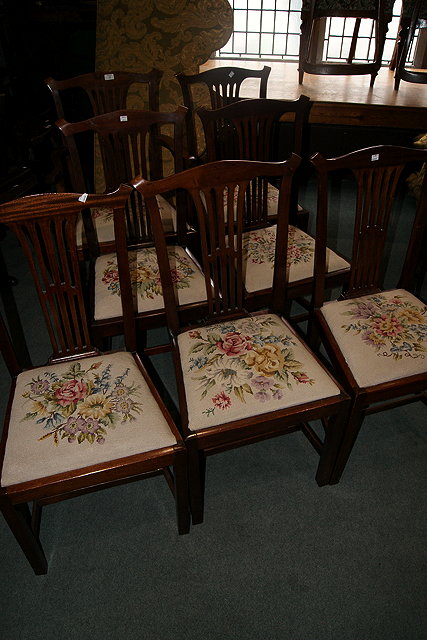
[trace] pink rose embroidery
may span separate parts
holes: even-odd
[[[114,283],[119,281],[119,275],[118,270],[109,270],[104,273],[104,274],[102,278],[102,282],[106,284]]]
[[[55,396],[58,402],[62,406],[67,406],[78,401],[86,396],[88,391],[87,385],[81,381],[75,380],[71,380],[55,391]]]
[[[233,356],[238,355],[244,352],[252,349],[249,336],[244,336],[238,332],[228,332],[222,341],[217,342],[217,347],[223,351],[229,356]]]

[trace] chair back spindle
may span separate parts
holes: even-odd
[[[77,220],[83,209],[108,205],[117,211],[124,209],[132,187],[122,186],[116,193],[97,196],[91,196],[75,194],[53,194],[28,196],[3,206],[0,216],[1,222],[9,227],[16,234],[28,263],[43,314],[52,349],[51,361],[82,355],[94,351],[88,326],[86,307],[76,235]],[[132,333],[127,336],[130,343],[135,342]]]

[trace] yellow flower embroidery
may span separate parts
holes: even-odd
[[[276,345],[268,343],[262,346],[254,346],[253,350],[246,354],[245,359],[248,365],[255,368],[255,370],[264,375],[271,376],[284,368],[285,361],[280,348]]]
[[[404,322],[406,321],[412,323],[422,323],[426,320],[421,313],[417,309],[411,308],[405,308],[398,313],[398,317],[400,321]]]
[[[104,418],[112,412],[114,408],[114,403],[110,400],[101,394],[97,394],[87,398],[81,406],[80,405],[79,412],[80,414],[86,417],[91,417],[97,419]]]

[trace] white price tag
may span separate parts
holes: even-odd
[[[125,115],[121,115],[120,117],[120,121],[122,122],[126,122],[128,119],[129,118]]]
[[[88,195],[89,194],[85,193],[81,195],[78,199],[80,201],[84,203],[85,202],[86,202]]]
[[[378,161],[379,159],[379,154],[373,154],[371,157],[371,161]]]
[[[109,80],[114,80],[114,73],[107,73],[109,74],[104,74],[104,80],[108,81]]]

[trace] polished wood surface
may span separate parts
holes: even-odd
[[[369,86],[370,79],[368,75],[358,76],[323,76],[304,74],[304,84],[298,85],[298,63],[291,62],[248,61],[222,59],[209,61],[200,67],[201,71],[218,66],[242,66],[256,69],[268,64],[271,68],[267,94],[268,98],[277,98],[296,99],[302,94],[309,96],[314,102],[309,121],[318,124],[335,124],[351,126],[376,126],[420,130],[427,130],[427,86],[423,85],[401,82],[399,90],[394,90],[394,72],[387,67],[382,67],[379,71],[374,87]],[[249,80],[242,90],[246,97],[256,97]]]

